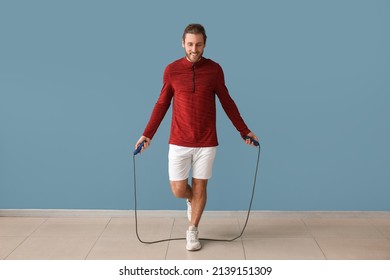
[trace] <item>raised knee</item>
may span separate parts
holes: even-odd
[[[174,196],[180,198],[187,198],[188,196],[187,191],[188,193],[187,186],[188,186],[187,182],[183,183],[184,182],[171,181],[171,189]]]
[[[172,192],[175,197],[180,198],[185,198],[186,196],[186,192],[184,187],[184,189],[179,187],[172,187]]]

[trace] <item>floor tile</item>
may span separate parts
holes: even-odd
[[[285,260],[321,260],[326,258],[316,242],[313,238],[287,238],[279,237],[277,238],[269,238],[247,239],[243,240],[246,259],[252,260],[254,259]]]
[[[4,259],[21,244],[26,237],[22,236],[11,236],[1,237],[0,235],[0,259]]]
[[[34,217],[30,218],[18,217],[0,217],[0,236],[27,236],[34,232],[42,223],[44,223],[47,218],[38,218]]]
[[[202,245],[202,249],[198,251],[186,251],[186,240],[178,241],[170,241],[167,256],[166,258],[170,260],[178,259],[191,260],[244,260],[245,258],[244,252],[241,239],[232,242],[228,242],[210,241],[200,240]]]
[[[192,259],[196,260],[209,259],[245,259],[241,239],[232,242],[201,240],[202,248],[200,251],[190,252],[186,250],[186,240],[170,241],[167,255],[167,259]],[[237,218],[225,216],[226,217],[220,217],[213,215],[205,215],[202,219],[198,227],[199,231],[199,238],[231,240],[240,234],[240,229]],[[185,238],[189,223],[186,217],[182,218],[176,218],[172,232],[172,237]]]
[[[153,259],[157,260],[170,259],[206,260],[211,259],[225,260],[246,259],[356,259],[390,259],[390,212],[271,212],[252,212],[243,236],[232,242],[222,242],[201,240],[203,247],[200,251],[190,252],[185,249],[186,240],[163,242],[155,244],[143,244],[137,239],[134,215],[108,215],[64,216],[59,215],[22,217],[0,217],[0,259],[80,259]],[[151,211],[142,213],[138,216],[138,231],[141,238],[146,241],[153,241],[170,238],[185,238],[188,222],[185,211],[177,212]],[[199,228],[199,238],[231,239],[239,235],[246,219],[246,211],[219,212],[204,212]]]
[[[153,244],[143,244],[138,239],[136,233],[135,221],[133,217],[118,217],[111,219],[104,231],[91,252],[88,256],[88,259],[158,259],[160,260],[165,259],[168,245],[168,242],[164,242]],[[170,238],[174,221],[174,218],[168,217],[162,217],[154,216],[150,217],[140,216],[138,219],[138,236],[142,241],[149,242]]]
[[[138,241],[135,237],[131,236],[121,235],[115,236],[101,236],[89,254],[87,259],[94,260],[123,260],[127,259],[140,260],[161,260],[165,259],[168,244],[167,242],[154,244],[143,244]]]
[[[163,217],[142,217],[138,219],[138,233],[141,239],[145,241],[154,241],[162,239],[166,239],[171,237],[172,228],[174,223],[175,218]],[[130,231],[134,235],[136,229],[135,224],[131,224]],[[127,223],[129,222],[124,222]]]
[[[204,217],[201,221],[198,227],[199,233],[199,238],[220,239],[232,239],[240,235],[241,231],[237,218],[233,218],[223,217],[219,218],[215,217]],[[172,233],[173,236],[182,237],[186,237],[186,230],[188,229],[189,223],[186,218],[176,218]]]
[[[390,218],[371,218],[367,220],[369,221],[369,222],[386,237],[389,237],[390,239]]]
[[[385,238],[333,238],[321,237],[316,239],[319,245],[323,251],[327,259],[338,260],[390,260],[390,241]]]
[[[69,237],[56,237],[46,236],[44,237],[29,237],[14,251],[6,259],[15,260],[69,260],[67,259],[76,260],[81,260],[85,259],[88,253],[92,248],[98,237],[85,237],[81,236]]]
[[[31,235],[35,237],[66,236],[100,236],[110,220],[110,218],[72,218],[66,217],[68,218],[49,218]]]
[[[302,220],[297,218],[253,218],[249,220],[243,236],[244,240],[245,239],[264,237],[311,237],[311,236]],[[244,220],[239,220],[242,227]]]
[[[367,219],[357,219],[359,218],[352,219],[330,218],[304,218],[303,220],[305,223],[309,232],[316,237],[350,237],[379,238],[383,238],[383,234],[372,225],[368,221]]]
[[[135,231],[135,227],[133,219],[129,218],[115,217],[113,218],[111,218],[111,219],[104,230],[104,231],[101,236],[108,236],[129,235],[133,235]]]

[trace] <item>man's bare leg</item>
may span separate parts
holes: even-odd
[[[199,179],[193,178],[192,181],[192,197],[190,200],[192,208],[191,223],[193,226],[198,227],[200,220],[206,205],[207,197],[207,186],[208,180],[206,179]]]
[[[186,180],[176,181],[170,181],[170,184],[172,192],[175,196],[175,197],[188,199],[191,200],[193,195],[193,192],[191,187],[188,183],[188,179],[184,179]]]

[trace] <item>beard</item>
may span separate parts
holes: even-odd
[[[200,60],[203,54],[203,52],[193,52],[189,51],[191,52],[186,52],[186,57],[190,62],[194,63]]]

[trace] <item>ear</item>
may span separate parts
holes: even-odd
[[[185,48],[185,43],[183,39],[182,42],[182,47]]]

